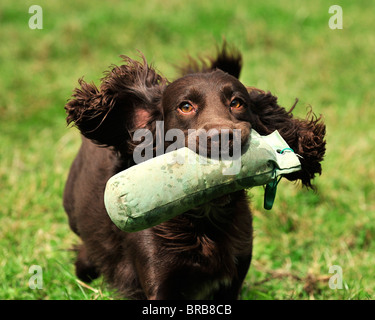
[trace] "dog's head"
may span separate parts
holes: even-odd
[[[311,181],[317,173],[321,174],[321,164],[325,151],[325,127],[321,119],[309,113],[306,119],[298,119],[277,104],[277,98],[270,94],[254,88],[246,88],[238,79],[242,59],[240,55],[230,55],[224,47],[216,59],[211,59],[210,64],[198,68],[195,62],[185,69],[186,75],[170,83],[143,60],[143,64],[123,56],[125,63],[110,70],[102,80],[100,88],[80,80],[80,88],[75,89],[72,100],[68,102],[65,108],[68,114],[67,123],[74,122],[84,136],[103,146],[112,147],[124,158],[130,158],[135,148],[141,142],[133,136],[138,129],[147,129],[152,136],[154,147],[158,143],[156,135],[158,121],[163,121],[163,131],[167,132],[173,128],[172,137],[162,137],[166,147],[174,141],[174,132],[182,132],[184,145],[191,147],[191,141],[196,141],[195,150],[201,150],[201,145],[210,153],[211,142],[221,144],[222,133],[226,133],[230,151],[236,136],[232,133],[239,129],[241,133],[237,138],[242,145],[247,141],[252,127],[263,136],[277,129],[286,141],[301,157],[302,171],[286,176],[291,180],[301,180],[304,185],[311,187]],[[208,140],[202,144],[202,138]]]
[[[162,100],[165,128],[183,130],[185,138],[185,145],[193,149],[198,152],[211,154],[211,149],[216,143],[219,153],[232,150],[234,138],[239,140],[239,146],[243,145],[248,139],[250,133],[252,112],[250,108],[251,104],[250,97],[244,85],[236,78],[220,70],[210,71],[212,72],[190,74],[179,79],[170,84],[164,91]],[[236,129],[241,135],[235,136]],[[229,145],[223,146],[224,140]],[[225,140],[222,136],[226,135]]]

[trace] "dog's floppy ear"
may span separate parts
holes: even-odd
[[[317,118],[310,109],[305,119],[297,119],[293,117],[292,112],[298,101],[292,106],[291,110],[287,111],[282,107],[277,104],[277,98],[271,94],[255,88],[248,88],[249,93],[252,103],[251,109],[254,117],[252,126],[256,131],[262,135],[271,134],[274,130],[278,130],[280,134],[297,155],[301,155],[300,162],[303,170],[285,176],[290,180],[301,180],[303,185],[308,187],[312,187],[312,180],[316,174],[322,174],[321,162],[324,158],[326,141],[325,140],[325,134],[326,128],[321,116]]]
[[[139,128],[151,128],[156,120],[162,120],[163,116],[160,103],[163,91],[166,85],[167,81],[156,72],[152,67],[148,66],[144,57],[143,63],[133,60],[125,56],[121,56],[126,64],[115,66],[105,74],[100,86],[100,90],[93,84],[89,84],[81,79],[79,80],[80,88],[75,89],[71,100],[66,104],[65,109],[68,115],[67,120],[68,124],[74,123],[84,136],[103,146],[114,146],[118,151],[128,153],[132,152],[132,133]]]
[[[219,69],[237,78],[239,78],[242,67],[242,56],[240,52],[234,48],[228,48],[228,44],[224,41],[222,47],[217,49],[217,53],[215,57],[206,59],[202,58],[194,59],[192,57],[188,57],[188,61],[186,65],[182,67],[178,67],[182,75],[204,72],[209,72],[214,70]]]

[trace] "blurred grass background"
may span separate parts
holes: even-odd
[[[190,1],[186,3],[171,0],[129,1],[39,1],[43,11],[43,30],[30,30],[28,8],[35,2],[2,0],[0,8],[0,299],[113,299],[117,298],[100,277],[88,287],[76,280],[74,273],[74,253],[69,249],[80,241],[69,229],[61,198],[69,167],[80,145],[77,129],[66,129],[64,106],[81,76],[98,84],[103,72],[112,64],[121,64],[120,54],[137,57],[139,49],[159,71],[171,80],[177,75],[175,68],[189,54],[194,56],[211,54],[224,38],[243,52],[244,68],[240,78],[243,83],[270,91],[279,97],[279,103],[289,109],[297,96],[300,100],[294,115],[304,117],[309,104],[315,113],[324,115],[327,126],[327,152],[323,167],[323,175],[316,179],[317,193],[305,190],[287,181],[281,181],[273,211],[267,212],[262,208],[263,188],[252,189],[255,234],[253,262],[242,291],[241,299],[373,299],[375,286],[374,274],[375,256],[375,158],[373,154],[375,138],[374,78],[375,62],[375,3],[371,1],[316,1],[312,2],[290,1]],[[328,27],[329,7],[335,3],[343,8],[343,30],[332,30]],[[43,289],[29,289],[29,267],[34,264],[43,267]],[[329,269],[334,264],[343,269],[343,289],[331,290],[328,285]]]

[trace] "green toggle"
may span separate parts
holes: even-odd
[[[276,178],[271,182],[266,185],[264,199],[264,208],[267,210],[271,210],[273,206],[275,199],[277,190],[277,186],[280,180],[281,180],[281,176],[279,179]]]

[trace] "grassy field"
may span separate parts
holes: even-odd
[[[312,2],[280,1],[190,1],[187,6],[180,1],[165,0],[161,1],[39,1],[43,10],[43,30],[33,30],[28,27],[30,1],[2,0],[0,6],[0,293],[0,299],[117,299],[101,278],[87,286],[77,280],[74,274],[74,253],[70,249],[80,240],[70,231],[62,205],[62,192],[69,167],[79,147],[80,139],[77,130],[66,128],[64,106],[79,78],[97,83],[108,66],[120,63],[120,53],[136,58],[138,49],[170,80],[176,76],[175,66],[189,54],[193,56],[211,54],[224,37],[244,53],[244,69],[241,76],[242,83],[270,91],[279,97],[279,103],[288,108],[297,96],[300,100],[294,115],[304,118],[307,106],[311,105],[316,114],[323,114],[327,125],[327,152],[323,167],[323,175],[316,179],[317,193],[307,191],[287,181],[281,181],[273,211],[268,212],[262,208],[263,188],[252,189],[255,234],[253,262],[242,291],[241,299],[373,299],[375,290],[374,268],[375,262],[375,158],[373,153],[375,142],[375,93],[374,89],[375,51],[375,1],[335,1],[343,8],[343,30],[332,30],[328,27],[330,2],[321,0]],[[29,267],[39,265],[43,273],[43,289],[29,288]],[[330,289],[329,284],[330,266],[339,266],[342,270],[343,289]]]

